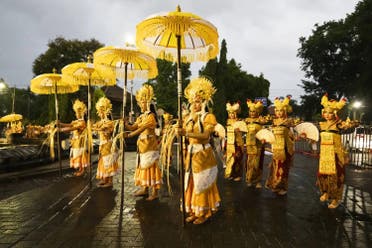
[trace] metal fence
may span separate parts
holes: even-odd
[[[372,126],[363,125],[356,128],[348,132],[341,135],[342,143],[349,152],[350,164],[360,167],[367,168],[372,168]],[[302,139],[296,140],[295,146],[296,152],[302,153],[308,155],[318,157],[319,155],[319,143],[313,143]]]

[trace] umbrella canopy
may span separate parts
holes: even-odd
[[[0,122],[13,122],[17,121],[22,120],[23,116],[19,114],[11,113],[13,114],[9,114],[4,116],[0,118]]]
[[[149,17],[137,25],[136,38],[136,44],[139,49],[152,55],[157,58],[165,59],[170,61],[177,62],[177,54],[179,50],[182,50],[181,62],[207,61],[216,57],[219,51],[218,40],[218,33],[216,27],[209,22],[192,13],[182,12],[178,5],[176,11],[165,13],[156,14]],[[180,37],[179,45],[177,41],[177,36]]]
[[[99,71],[95,69],[93,63],[85,62],[79,62],[73,63],[65,66],[62,70],[62,81],[74,85],[81,85],[88,86],[89,83],[92,86],[111,86],[116,84],[115,74],[111,73],[106,73],[105,75]]]
[[[117,78],[126,78],[130,80],[136,78],[144,79],[153,78],[158,75],[158,71],[156,61],[153,57],[140,51],[133,46],[126,44],[123,48],[119,47],[110,46],[101,48],[97,50],[94,54],[94,64],[98,70],[105,74],[110,74],[114,72]]]
[[[37,76],[31,80],[30,89],[33,92],[37,94],[60,94],[71,93],[76,92],[79,88],[79,86],[75,85],[70,85],[61,81],[62,77],[61,74],[51,73],[45,73],[47,74],[42,74]]]

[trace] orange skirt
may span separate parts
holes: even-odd
[[[198,217],[204,216],[204,217],[208,218],[217,211],[221,200],[217,186],[215,182],[207,189],[197,195],[194,190],[194,183],[193,178],[194,177],[190,176],[187,189],[185,193],[185,205],[187,213],[191,213]]]
[[[154,187],[159,190],[162,183],[162,176],[161,171],[156,161],[154,164],[147,168],[146,169],[136,168],[134,180],[135,180],[135,184],[136,186],[149,187]]]
[[[88,154],[89,153],[85,152],[80,156],[75,157],[71,158],[70,159],[70,168],[74,168],[77,169],[81,167],[85,168],[86,167],[87,167],[89,163],[88,158]]]
[[[96,176],[96,179],[103,179],[109,177],[115,176],[118,172],[119,168],[118,164],[116,161],[110,164],[105,166],[104,162],[103,157],[100,157],[98,164]]]

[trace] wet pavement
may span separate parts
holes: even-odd
[[[222,206],[215,216],[203,225],[186,224],[183,228],[179,204],[179,192],[178,177],[174,169],[171,178],[173,195],[168,195],[166,187],[162,187],[160,199],[148,202],[142,198],[132,196],[136,188],[133,183],[135,152],[126,152],[124,183],[124,203],[121,207],[121,175],[116,176],[113,188],[97,188],[94,184],[90,189],[88,176],[78,178],[71,176],[70,170],[65,170],[61,179],[55,173],[41,179],[30,175],[18,181],[2,181],[0,176],[0,190],[7,189],[8,193],[0,197],[0,247],[370,247],[372,243],[372,170],[368,169],[361,170],[351,166],[347,167],[345,192],[343,202],[336,210],[329,210],[326,205],[319,202],[319,196],[315,185],[317,166],[317,158],[296,154],[294,165],[290,172],[289,189],[287,196],[278,196],[265,189],[246,188],[245,183],[223,180],[223,172],[220,168],[218,184],[222,200]],[[271,160],[267,155],[265,165]],[[265,175],[268,169],[266,165],[264,169]]]

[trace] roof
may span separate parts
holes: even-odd
[[[105,94],[108,99],[113,102],[122,102],[123,100],[123,88],[120,87],[116,85],[112,86],[105,86],[101,88],[102,90]],[[130,99],[130,95],[131,95],[128,91],[127,93],[127,99]]]

